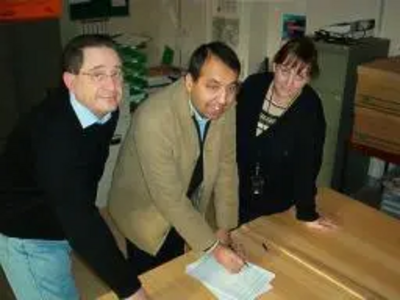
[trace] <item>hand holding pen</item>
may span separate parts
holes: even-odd
[[[223,243],[218,243],[215,247],[211,252],[214,257],[218,263],[219,263],[224,267],[231,273],[237,273],[247,264],[245,260],[237,253],[235,251],[231,246],[222,244]]]
[[[213,252],[215,259],[221,264],[229,271],[233,273],[239,272],[243,267],[247,265],[244,249],[244,247],[238,243],[236,243],[232,240],[230,232],[226,230],[220,229],[216,233],[219,243],[215,248]]]

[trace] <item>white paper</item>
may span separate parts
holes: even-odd
[[[246,266],[237,274],[231,274],[213,258],[211,254],[206,254],[197,261],[191,264],[186,267],[186,272],[201,282],[220,300],[253,300],[260,295],[268,291],[273,288],[269,283],[275,276],[273,273],[259,267],[250,263]]]

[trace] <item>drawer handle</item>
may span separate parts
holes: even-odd
[[[356,139],[357,137],[360,141],[364,142],[368,139],[366,135],[361,133],[355,133]]]
[[[361,102],[367,103],[367,104],[371,102],[372,100],[373,102],[373,98],[367,96],[363,96],[361,100],[363,101]]]

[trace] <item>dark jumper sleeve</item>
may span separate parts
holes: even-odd
[[[313,93],[309,97],[317,97],[315,103],[307,108],[307,118],[303,118],[303,122],[302,134],[298,134],[298,144],[293,187],[293,195],[296,207],[296,215],[299,220],[306,221],[313,221],[319,218],[316,208],[315,197],[317,192],[316,185],[316,179],[321,167],[325,137],[326,126],[320,99]]]
[[[58,130],[47,129],[45,133],[37,133],[33,135],[33,143],[36,154],[35,160],[36,162],[37,178],[46,195],[46,199],[54,211],[60,222],[67,238],[71,246],[97,274],[107,284],[114,290],[119,297],[127,298],[140,288],[140,283],[134,270],[130,268],[123,255],[118,248],[113,236],[94,203],[96,197],[97,181],[93,184],[90,171],[80,159],[74,143],[79,141],[64,135]]]

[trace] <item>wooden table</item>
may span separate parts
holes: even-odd
[[[307,300],[322,299],[386,299],[393,300],[400,299],[400,222],[359,202],[326,188],[321,188],[318,195],[320,211],[337,219],[341,226],[338,231],[326,233],[311,231],[295,219],[292,211],[257,219],[235,231],[234,238],[245,246],[249,260],[275,273],[276,277],[272,283],[273,289],[259,299],[303,299]],[[185,266],[197,258],[194,253],[189,253],[140,276],[144,285],[154,300],[183,300],[214,299],[211,293],[198,282],[185,274]],[[109,290],[84,269],[81,264],[77,264],[77,276],[79,285],[83,291],[82,299],[97,299],[106,300],[117,299]],[[264,241],[270,250],[265,251],[261,245]]]
[[[236,234],[236,238],[246,244],[246,251],[251,261],[268,269],[275,273],[277,277],[272,283],[273,289],[259,299],[273,300],[296,299],[338,299],[347,300],[358,299],[344,289],[339,287],[335,284],[325,279],[313,271],[290,259],[278,251],[271,249],[268,253],[253,239],[241,234]],[[185,274],[185,266],[196,260],[199,256],[191,252],[145,274],[140,278],[153,300],[211,300],[216,299],[207,289],[194,279]],[[117,300],[118,298],[104,285],[94,278],[93,274],[89,273],[82,264],[77,264],[79,269],[77,273],[78,277],[79,288],[82,292],[82,299]]]
[[[320,211],[338,220],[341,226],[338,231],[325,233],[311,231],[294,219],[291,212],[287,212],[268,217],[262,217],[244,226],[241,230],[246,229],[249,235],[260,240],[276,245],[292,259],[300,261],[305,267],[312,268],[322,271],[324,277],[330,281],[345,285],[360,299],[400,299],[400,225],[399,221],[361,203],[329,189],[324,188],[319,190],[318,196]],[[335,299],[330,296],[325,299]]]

